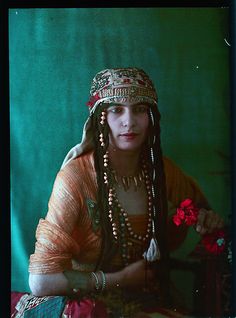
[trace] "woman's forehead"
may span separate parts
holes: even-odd
[[[118,102],[114,102],[108,103],[106,104],[107,108],[114,107],[130,107],[141,106],[145,106],[150,107],[150,104],[146,102],[139,101],[137,102],[123,102],[125,103]]]

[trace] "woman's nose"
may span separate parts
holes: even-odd
[[[131,128],[135,125],[135,120],[133,112],[131,110],[127,109],[123,116],[122,121],[122,126],[126,127]]]

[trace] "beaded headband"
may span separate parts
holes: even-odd
[[[98,104],[104,102],[109,103],[113,102],[122,103],[126,102],[128,100],[131,102],[145,102],[153,104],[157,104],[157,94],[153,84],[151,80],[148,76],[142,69],[134,68],[121,68],[107,69],[97,73],[92,82],[90,93],[90,99],[87,105],[90,109],[90,113],[94,112]]]

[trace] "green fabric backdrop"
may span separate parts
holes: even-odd
[[[56,174],[68,150],[80,141],[83,123],[88,113],[85,105],[88,99],[90,82],[95,73],[105,68],[124,66],[137,66],[143,68],[152,78],[157,88],[159,97],[159,107],[162,114],[162,141],[164,153],[169,156],[188,173],[194,176],[207,196],[213,208],[226,218],[230,212],[229,121],[229,51],[228,8],[74,8],[70,9],[10,9],[9,14],[10,77],[10,124],[11,146],[11,208],[12,242],[12,290],[29,291],[28,282],[28,257],[34,250],[36,226],[40,217],[44,217],[47,211],[47,204]],[[190,229],[187,240],[175,254],[183,258],[192,250],[199,237]]]

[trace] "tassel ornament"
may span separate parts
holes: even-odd
[[[160,252],[157,241],[155,237],[153,237],[150,242],[150,244],[148,250],[144,252],[143,256],[148,262],[152,262],[160,259]]]

